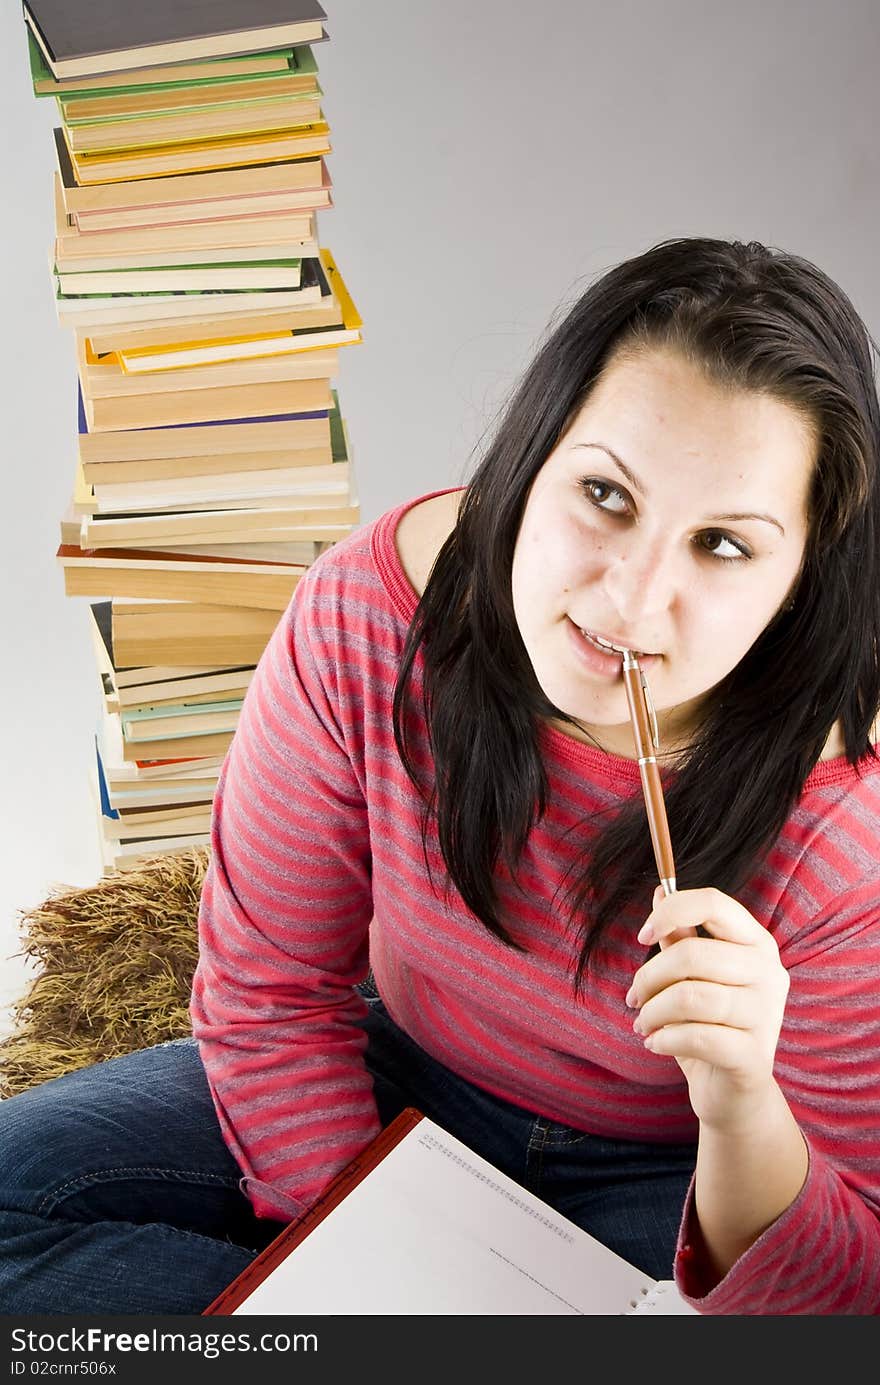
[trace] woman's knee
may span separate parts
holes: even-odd
[[[36,1086],[0,1103],[0,1205],[10,1210],[42,1213],[100,1172],[158,1158],[180,1141],[180,1128],[169,1107],[193,1124],[197,1108],[210,1120],[204,1105],[206,1083],[196,1048],[191,1040],[159,1046],[98,1064]]]

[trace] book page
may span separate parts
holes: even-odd
[[[247,1298],[236,1314],[431,1315],[626,1315],[654,1288],[656,1282],[546,1205],[428,1119],[422,1119]]]

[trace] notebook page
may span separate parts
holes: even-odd
[[[236,1310],[236,1314],[429,1315],[625,1315],[654,1285],[654,1281],[543,1203],[428,1119],[423,1119],[333,1210]]]

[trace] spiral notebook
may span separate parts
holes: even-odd
[[[290,1226],[205,1310],[207,1314],[266,1315],[695,1315],[670,1280],[654,1280],[548,1206],[422,1114],[409,1107],[335,1179],[319,1202]]]

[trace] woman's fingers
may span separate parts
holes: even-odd
[[[754,988],[747,985],[720,984],[700,979],[688,978],[673,983],[656,993],[642,1005],[632,1027],[637,1033],[646,1036],[665,1026],[685,1023],[693,1024],[723,1025],[742,1030],[749,1030],[759,1023],[758,1001]]]
[[[714,938],[686,937],[677,941],[645,962],[635,973],[631,987],[626,997],[626,1004],[633,1006],[642,1006],[654,995],[678,981],[694,979],[732,986],[743,986],[751,984],[755,977],[755,959],[750,948],[737,944],[718,941]]]
[[[639,933],[638,940],[646,945],[679,936],[693,935],[697,928],[702,928],[713,937],[736,943],[756,943],[768,936],[748,911],[733,898],[714,888],[681,891],[661,898],[655,894],[654,908]]]
[[[659,942],[661,948],[637,970],[625,1001],[637,1011],[633,1026],[652,1052],[671,1056],[680,1062],[694,1060],[745,1078],[763,1072],[772,1057],[788,987],[788,974],[780,964],[775,941],[742,905],[715,889],[685,891],[658,900],[638,938],[643,943]]]
[[[747,1071],[753,1054],[756,1050],[748,1032],[720,1024],[681,1024],[666,1026],[653,1032],[645,1038],[645,1045],[651,1052],[673,1057],[677,1060],[695,1059],[731,1073]]]

